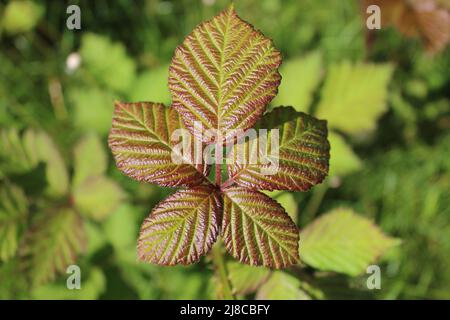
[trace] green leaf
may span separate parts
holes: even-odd
[[[7,33],[12,34],[16,34],[29,31],[33,29],[43,15],[45,10],[43,6],[32,1],[22,0],[18,1],[10,1],[6,6],[4,10],[0,25]]]
[[[288,192],[282,192],[274,198],[285,210],[293,221],[297,224],[298,218],[298,204],[293,194]]]
[[[24,226],[28,212],[28,202],[26,197],[22,190],[18,187],[13,185],[0,185],[0,261],[7,261],[15,255],[17,251],[21,230]]]
[[[194,151],[190,152],[190,156],[181,154],[180,150],[175,147],[180,142],[175,142],[170,138],[176,129],[183,129],[179,115],[174,108],[168,108],[161,104],[143,102],[139,103],[116,103],[112,127],[109,137],[109,145],[115,157],[117,167],[127,175],[139,181],[151,182],[164,186],[184,186],[197,185],[205,181],[207,167],[200,164],[195,164],[203,161],[194,161]],[[174,156],[181,162],[173,161]],[[191,143],[193,151],[195,143]]]
[[[91,88],[77,88],[69,91],[69,98],[73,105],[74,122],[77,128],[78,128],[85,132],[94,131],[102,135],[107,134],[111,127],[111,119],[113,112],[113,108],[112,103],[114,99],[112,94],[104,90],[95,87]]]
[[[314,90],[317,88],[322,77],[322,58],[321,54],[317,52],[313,52],[303,57],[295,58],[284,62],[280,68],[282,79],[279,89],[278,95],[274,98],[273,103],[275,105],[291,105],[298,111],[308,112],[312,102]]]
[[[264,112],[267,105],[276,94],[281,79],[277,69],[281,62],[281,55],[273,46],[271,41],[258,32],[250,25],[239,18],[232,5],[212,20],[201,24],[184,40],[183,44],[177,47],[169,71],[169,86],[173,100],[173,107],[179,111],[187,128],[194,133],[194,125],[196,121],[200,122],[205,130],[210,129],[217,130],[225,140],[229,140],[240,129],[244,130],[252,127]]]
[[[138,232],[137,226],[138,224],[136,212],[136,208],[130,205],[126,204],[123,205],[106,220],[103,225],[105,235],[113,247],[119,257],[131,262],[135,263],[137,257],[136,248],[136,240]]]
[[[74,176],[72,182],[72,186],[75,188],[85,181],[88,177],[103,175],[107,168],[107,157],[104,151],[104,147],[102,142],[96,134],[87,134],[78,142],[74,149]]]
[[[336,209],[320,217],[308,226],[301,232],[300,239],[300,257],[306,263],[318,269],[326,271],[333,271],[355,276],[364,272],[368,266],[387,250],[398,243],[398,240],[389,237],[383,234],[381,230],[369,220],[355,213],[350,209]]]
[[[96,220],[102,220],[107,216],[115,211],[126,197],[125,193],[117,183],[111,179],[105,176],[93,176],[85,180],[74,189],[73,195],[76,208],[83,214]]]
[[[69,180],[67,168],[63,158],[51,137],[47,133],[40,131],[32,131],[28,130],[24,137],[29,154],[40,161],[44,162],[46,165],[46,175],[48,186],[46,193],[52,197],[60,197],[66,195],[69,189]]]
[[[259,289],[255,299],[262,300],[310,300],[311,298],[300,287],[300,281],[296,278],[286,273],[279,271],[274,271],[269,280]]]
[[[330,131],[329,138],[331,147],[330,152],[330,176],[344,176],[359,170],[362,168],[362,163],[358,156],[354,153],[351,147],[346,142],[341,135]]]
[[[31,293],[32,299],[43,300],[94,300],[99,298],[106,288],[106,278],[101,269],[94,267],[90,267],[88,274],[83,267],[81,270],[82,280],[80,289],[73,290],[69,290],[66,285],[66,281],[62,282],[48,284],[35,288]]]
[[[229,277],[232,284],[232,287],[237,294],[245,295],[256,291],[269,277],[271,273],[271,270],[267,268],[250,266],[235,262],[230,262],[227,264],[229,275]]]
[[[130,98],[134,101],[153,101],[162,103],[170,106],[171,97],[167,82],[168,76],[169,65],[162,65],[144,73],[138,76],[133,85],[130,94]]]
[[[218,236],[221,210],[221,205],[218,193],[212,186],[199,186],[186,190],[181,190],[170,196],[157,205],[142,225],[138,243],[138,255],[141,260],[162,265],[189,264],[196,262],[211,249]]]
[[[33,136],[33,142],[34,140],[34,131],[28,129],[22,137],[16,128],[11,128],[9,129],[2,129],[0,132],[0,171],[5,174],[12,173],[12,174],[19,173],[23,173],[29,171],[35,167],[38,163],[37,154],[32,154],[27,146],[31,136]]]
[[[298,230],[296,226],[284,210],[276,201],[257,191],[236,187],[223,189],[224,203],[224,208],[221,234],[227,250],[233,257],[246,264],[253,265],[261,265],[273,268],[282,268],[294,264],[298,262]]]
[[[96,78],[103,84],[113,90],[120,92],[126,92],[130,87],[135,77],[135,71],[136,67],[133,60],[127,55],[125,46],[121,43],[113,42],[104,36],[92,33],[85,33],[82,38],[81,48],[80,51],[83,63],[92,74]]]
[[[387,89],[393,70],[392,64],[377,64],[361,63],[353,64],[349,62],[343,62],[331,66],[322,89],[320,102],[317,108],[317,117],[329,120],[329,128],[335,128],[350,134],[355,134],[374,130],[377,124],[377,120],[386,110]]]
[[[35,220],[26,237],[22,255],[26,262],[26,270],[34,287],[54,279],[57,273],[65,273],[68,266],[75,263],[78,254],[85,250],[85,238],[83,222],[80,216],[73,210],[66,208],[55,211],[37,215]]]
[[[266,134],[260,131],[258,138],[251,139],[243,144],[236,144],[227,159],[228,167],[228,175],[232,181],[243,187],[261,190],[294,190],[307,191],[313,186],[323,181],[328,173],[329,145],[327,138],[327,132],[326,121],[318,120],[303,113],[296,112],[292,107],[280,107],[265,115],[257,125],[255,129],[269,129]],[[259,149],[261,137],[266,137],[266,150]],[[278,143],[278,155],[274,154],[273,140]],[[279,139],[272,139],[272,135],[278,133]],[[269,157],[265,158],[265,152]],[[255,155],[259,156],[255,159]]]

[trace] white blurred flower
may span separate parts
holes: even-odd
[[[202,0],[203,4],[207,6],[211,6],[215,4],[216,0]]]
[[[77,69],[78,69],[81,63],[81,57],[79,53],[78,52],[74,52],[70,54],[69,54],[66,60],[66,70],[68,73],[72,73]]]

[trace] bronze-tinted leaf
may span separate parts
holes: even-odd
[[[298,247],[299,232],[296,226],[281,206],[274,200],[259,192],[237,187],[223,189],[224,199],[224,206],[221,234],[228,252],[235,258],[244,263],[251,265],[261,265],[273,268],[282,268],[297,263],[299,258]]]
[[[192,151],[190,157],[183,156],[174,146],[180,142],[173,142],[171,136],[176,129],[183,128],[179,115],[175,109],[166,107],[162,104],[146,102],[132,103],[119,103],[115,107],[112,128],[109,137],[109,145],[115,157],[117,167],[123,172],[136,180],[155,183],[164,186],[188,186],[200,184],[205,180],[204,175],[207,175],[206,168],[199,164],[192,164],[199,161],[194,161],[194,152]],[[180,163],[174,162],[172,158],[175,153],[180,158]]]
[[[281,79],[277,69],[281,62],[281,55],[273,46],[271,41],[238,17],[233,7],[229,8],[211,20],[201,24],[192,32],[176,50],[169,70],[169,85],[173,99],[173,105],[183,116],[182,118],[187,128],[194,132],[194,122],[200,122],[204,130],[209,129],[217,130],[227,141],[240,129],[244,130],[253,126],[263,113],[267,105],[276,94]]]
[[[218,236],[221,210],[221,202],[217,191],[211,186],[199,186],[188,190],[180,190],[161,202],[144,222],[142,226],[138,244],[138,254],[141,260],[152,263],[164,265],[187,264],[197,262],[202,256],[208,252]]]
[[[296,112],[292,107],[279,107],[264,116],[255,128],[260,129],[268,129],[266,135],[259,130],[257,138],[251,139],[242,145],[236,144],[228,157],[232,164],[228,164],[228,174],[230,178],[230,182],[234,182],[243,187],[261,190],[295,190],[306,191],[323,180],[328,175],[329,161],[329,143],[327,139],[327,130],[326,121],[316,119],[301,112]],[[278,131],[278,139],[274,142],[279,141],[278,156],[273,155],[274,145],[271,138],[275,133],[274,129]],[[266,148],[260,147],[260,140],[266,136]],[[272,162],[265,161],[265,155],[269,156],[273,154]],[[256,154],[259,158],[254,158]]]
[[[391,25],[396,27],[401,33],[408,37],[419,37],[425,44],[428,51],[432,53],[443,50],[450,41],[450,14],[447,9],[439,7],[435,0],[366,0],[364,8],[370,5],[379,5],[381,12],[382,27]]]

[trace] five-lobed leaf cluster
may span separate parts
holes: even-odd
[[[141,260],[162,265],[187,264],[194,263],[207,253],[220,235],[228,252],[235,258],[246,264],[282,268],[298,262],[299,230],[280,204],[258,190],[279,190],[306,191],[323,180],[328,173],[329,151],[326,122],[296,111],[290,107],[281,107],[265,114],[268,103],[275,97],[281,79],[278,68],[281,63],[281,54],[274,47],[271,41],[237,16],[235,9],[231,6],[216,17],[199,25],[175,51],[169,71],[169,86],[173,101],[170,107],[150,102],[116,103],[109,143],[119,169],[136,180],[165,186],[182,188],[157,205],[142,225],[138,243],[138,254]],[[236,133],[252,128],[267,129],[267,141],[271,141],[270,136],[277,130],[279,140],[276,172],[266,175],[265,170],[269,164],[261,161],[249,161],[261,136],[240,143],[244,151],[243,161],[235,161],[237,144],[227,153],[226,173],[228,180],[222,183],[218,178],[215,183],[208,179],[211,166],[180,153],[171,135],[176,129],[185,129],[203,145],[214,143],[201,134],[212,129],[226,142],[235,142]],[[173,154],[182,158],[182,162],[173,161]]]

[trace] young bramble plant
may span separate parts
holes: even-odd
[[[155,183],[159,185],[182,188],[156,206],[143,224],[138,241],[138,254],[141,260],[162,265],[188,264],[196,262],[210,250],[220,234],[227,250],[234,258],[246,264],[282,268],[298,262],[299,229],[277,202],[261,192],[275,190],[306,191],[323,180],[328,173],[329,151],[326,122],[295,111],[290,107],[279,107],[264,115],[267,105],[275,96],[281,79],[278,69],[282,58],[270,40],[238,17],[232,5],[213,19],[198,26],[176,50],[170,67],[169,86],[173,100],[171,107],[152,102],[116,103],[109,143],[118,167],[122,172],[139,181]],[[171,136],[174,130],[185,129],[203,145],[215,144],[214,182],[209,178],[211,169],[209,163],[195,161],[194,157],[181,153]],[[251,161],[252,155],[263,153],[254,146],[263,138],[270,142],[265,148],[277,148],[277,170],[268,175],[265,171],[270,164],[265,161]],[[248,140],[236,139],[243,131],[252,128],[268,130],[264,136]],[[222,166],[222,145],[233,144],[226,154],[226,165]],[[215,133],[213,142],[202,134],[209,130]],[[183,159],[182,163],[173,161],[174,154]],[[269,138],[278,135],[279,140],[274,142]],[[222,176],[227,176],[227,180],[222,183]],[[243,154],[238,155],[238,150],[244,150]]]

